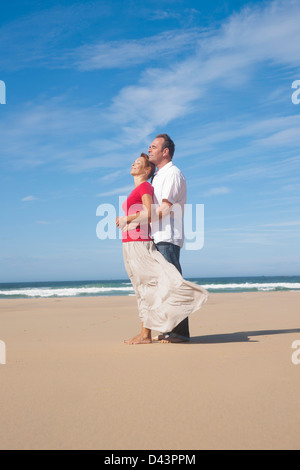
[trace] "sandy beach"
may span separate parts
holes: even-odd
[[[6,364],[0,365],[1,390],[0,395],[1,428],[0,449],[93,449],[116,450],[279,449],[300,449],[299,427],[300,423],[300,366],[292,363],[293,342],[300,339],[299,309],[300,305],[300,292],[259,292],[231,294],[211,294],[208,303],[190,319],[192,341],[188,344],[157,344],[130,346],[124,344],[123,340],[132,337],[140,329],[135,297],[105,297],[17,300],[0,300],[0,339],[6,344]]]

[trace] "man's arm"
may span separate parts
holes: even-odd
[[[156,208],[156,214],[159,218],[159,220],[166,216],[170,213],[172,206],[176,204],[181,196],[182,198],[183,184],[185,187],[185,179],[181,173],[172,173],[165,182],[163,187],[162,202],[160,206]]]
[[[164,199],[163,198],[162,203],[159,207],[156,208],[156,214],[159,218],[160,221],[163,217],[164,217],[170,213],[172,205],[173,205],[171,202],[166,199]]]

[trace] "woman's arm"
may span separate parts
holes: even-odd
[[[148,194],[144,194],[142,197],[142,202],[143,206],[142,210],[132,215],[128,216],[127,217],[127,223],[129,224],[133,222],[136,224],[150,223],[151,219],[151,211],[153,203],[152,195]]]
[[[137,227],[137,225],[148,223],[150,223],[151,219],[151,211],[153,203],[152,195],[148,194],[144,194],[142,197],[142,201],[143,207],[141,211],[138,211],[134,214],[116,218],[116,224],[121,230],[126,231],[131,230]]]

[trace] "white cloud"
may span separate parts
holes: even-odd
[[[105,42],[103,41],[96,44],[83,46],[73,51],[68,54],[69,62],[69,66],[74,66],[81,70],[96,70],[128,67],[139,64],[148,63],[153,63],[168,59],[173,56],[194,49],[197,40],[200,36],[199,31],[195,30],[177,30],[164,32],[155,36],[134,40],[125,40]]]
[[[110,15],[112,8],[108,1],[107,3],[86,2],[81,4],[74,4],[67,6],[57,6],[25,15],[5,24],[0,27],[0,62],[1,68],[6,68],[12,70],[17,70],[33,66],[43,67],[47,66],[52,67],[57,65],[62,66],[65,59],[64,55],[57,53],[57,46],[64,51],[63,43],[76,33],[83,30],[96,20],[102,19]]]
[[[94,106],[78,108],[72,104],[67,104],[62,100],[52,98],[43,103],[27,103],[19,106],[17,111],[8,111],[0,124],[1,146],[2,146],[0,158],[5,165],[9,164],[19,169],[26,167],[36,167],[51,163],[74,171],[109,166],[120,159],[121,143],[105,137],[101,137],[108,129],[108,124],[103,112],[99,107]]]
[[[258,142],[263,145],[270,146],[276,147],[275,146],[293,147],[297,146],[299,149],[300,143],[300,122],[298,126],[290,127],[286,129],[280,130],[265,138],[260,139]],[[300,117],[299,116],[298,121],[300,121]]]
[[[102,193],[95,195],[98,197],[103,197],[116,195],[125,196],[134,189],[134,184],[131,184],[133,185],[117,188],[116,188],[113,190],[112,190]]]
[[[262,227],[287,227],[300,226],[300,221],[298,220],[294,220],[296,221],[278,222],[280,223],[266,224],[262,225]]]
[[[151,12],[150,17],[151,20],[157,20],[174,19],[180,19],[180,14],[174,11],[170,10],[158,10]]]
[[[254,66],[261,64],[280,63],[293,67],[299,63],[300,24],[300,3],[292,1],[286,2],[274,1],[252,9],[246,8],[242,12],[231,17],[218,29],[202,32],[195,30],[170,31],[148,38],[110,42],[86,46],[82,49],[74,49],[69,64],[74,64],[75,59],[82,65],[79,50],[88,52],[85,64],[87,68],[122,66],[135,62],[145,63],[151,55],[165,57],[167,62],[160,68],[147,68],[132,85],[121,88],[107,107],[87,106],[80,109],[73,105],[65,105],[62,100],[54,99],[42,104],[29,103],[20,107],[15,114],[6,114],[5,121],[1,119],[1,153],[6,163],[11,161],[18,166],[36,166],[51,162],[70,171],[83,171],[97,168],[118,166],[123,161],[126,166],[131,157],[130,152],[148,141],[151,134],[166,127],[173,121],[195,113],[204,113],[205,94],[223,86],[231,86],[226,96],[234,93],[233,85],[251,78]],[[185,152],[195,153],[197,143],[202,152],[214,148],[217,143],[233,141],[238,138],[252,139],[252,148],[274,148],[278,145],[299,146],[299,115],[257,120],[245,117],[241,120],[221,121],[190,131],[195,135],[185,147]],[[255,175],[266,173],[256,168],[237,170],[238,177],[241,171]],[[170,62],[178,48],[189,55]],[[34,20],[27,20],[27,28],[32,28],[41,16],[37,15]],[[219,159],[231,159],[230,155],[223,149]],[[79,11],[71,22],[78,21]],[[235,159],[239,150],[231,152]],[[1,28],[0,37],[6,31]],[[57,33],[61,35],[59,26]]]
[[[21,199],[22,202],[29,202],[33,201],[38,200],[38,198],[32,195],[28,195],[30,196],[27,196]]]
[[[158,60],[165,60],[180,53],[186,52],[194,48],[197,38],[201,36],[200,30],[190,28],[166,31],[156,35],[137,39],[126,39],[105,41],[103,40],[70,48],[68,44],[72,36],[73,43],[77,41],[76,35],[87,29],[97,22],[97,27],[101,29],[101,23],[115,14],[111,2],[87,2],[83,4],[74,4],[70,6],[58,6],[26,15],[0,26],[0,65],[8,69],[17,70],[33,66],[38,67],[59,68],[76,68],[80,70],[92,70],[116,68],[121,68],[144,63],[154,63]],[[171,12],[162,11],[151,19],[178,17],[178,15]]]
[[[224,186],[220,187],[216,187],[209,190],[204,193],[204,196],[208,197],[213,196],[215,196],[229,194],[231,191],[228,187]]]
[[[266,60],[288,64],[294,66],[299,59],[300,55],[298,44],[300,34],[299,25],[300,5],[297,0],[276,0],[272,2],[263,2],[263,6],[246,7],[241,13],[233,15],[221,28],[221,33],[215,40],[211,42],[208,50],[213,51],[217,49],[221,54],[230,52],[233,50],[239,51],[244,53],[248,63],[255,63]]]
[[[114,99],[110,111],[114,119],[123,126],[124,133],[129,134],[131,129],[136,129],[146,135],[159,127],[165,126],[174,119],[181,118],[195,111],[195,105],[198,101],[198,112],[201,112],[201,100],[207,89],[212,90],[212,87],[230,87],[247,83],[251,78],[254,68],[262,63],[288,65],[295,68],[300,61],[300,51],[298,45],[300,41],[300,2],[291,1],[287,2],[277,1],[271,3],[264,3],[263,7],[245,8],[241,13],[231,16],[219,29],[206,32],[205,37],[197,39],[197,52],[188,58],[167,67],[146,70],[137,84],[128,87],[124,87]]]

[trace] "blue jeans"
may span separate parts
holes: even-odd
[[[176,267],[178,271],[182,274],[182,271],[179,259],[180,259],[180,247],[168,242],[160,242],[156,244],[157,250],[163,255],[165,259]],[[173,336],[183,339],[188,339],[190,338],[188,317],[181,322],[170,332],[168,334],[172,333],[172,337]]]

